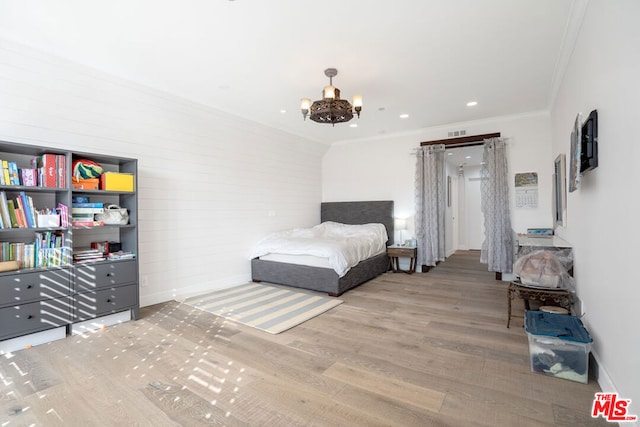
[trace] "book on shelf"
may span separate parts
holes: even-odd
[[[24,186],[36,186],[37,181],[37,177],[36,170],[34,169],[28,169],[24,168],[19,170],[20,171],[21,185]]]
[[[15,204],[13,200],[8,200],[7,203],[9,212],[10,220],[10,227],[13,228],[17,228],[19,227],[15,211]]]
[[[2,173],[3,181],[3,185],[11,185],[10,183],[10,179],[8,161],[6,160],[2,160],[2,167],[3,175]]]
[[[70,248],[65,246],[66,239],[64,233],[59,231],[50,231],[42,233],[35,233],[35,239],[31,242],[0,242],[0,259],[3,261],[17,261],[21,268],[31,268],[54,267],[71,264],[71,252]]]
[[[72,226],[87,227],[104,226],[104,221],[74,221],[72,218]]]
[[[67,188],[66,177],[66,159],[65,155],[56,155],[57,179],[57,188]]]
[[[119,252],[108,253],[107,258],[111,260],[128,259],[135,259],[136,257],[135,253],[130,252],[126,251],[117,251]]]
[[[94,214],[84,213],[72,213],[72,219],[71,217],[72,224],[84,222],[93,222],[95,219]]]
[[[91,214],[91,215],[104,213],[104,208],[100,207],[75,207],[73,203],[72,205],[71,212],[73,216],[75,216],[85,214]]]
[[[101,202],[73,202],[72,204],[72,208],[104,208],[104,204]]]
[[[10,161],[9,160],[8,165],[10,179],[10,183],[9,185],[19,186],[20,184],[20,178],[16,162]]]
[[[68,227],[69,223],[69,216],[68,207],[62,203],[58,203],[56,207],[57,212],[60,214],[60,223],[61,227],[65,228]]]
[[[104,253],[96,249],[90,248],[82,249],[74,250],[72,254],[73,259],[74,263],[88,262],[93,261],[102,260],[105,258]]]
[[[60,227],[68,227],[68,208],[60,202],[55,209],[46,209],[36,210],[33,202],[33,198],[23,191],[14,199],[8,199],[5,191],[0,191],[0,228],[4,229],[13,228],[37,228],[38,224],[37,215],[60,215]],[[93,221],[93,216],[89,220]],[[52,225],[45,225],[49,227]]]
[[[18,228],[25,228],[28,226],[26,220],[26,216],[24,212],[24,208],[22,202],[20,198],[16,198],[15,203],[15,212],[18,224]]]
[[[64,186],[66,179],[66,156],[45,155],[43,156],[32,159],[30,167],[20,168],[16,161],[0,160],[0,185],[9,186],[40,186],[47,187]],[[45,171],[44,162],[49,163],[53,162],[54,166]],[[38,166],[41,157],[45,159]]]
[[[12,228],[12,221],[10,215],[8,200],[5,192],[1,190],[0,195],[0,216],[2,216],[3,228]]]
[[[38,186],[43,187],[54,188],[58,186],[58,171],[56,163],[56,154],[46,153],[32,159],[32,167],[37,168],[38,178]]]
[[[21,211],[22,218],[27,228],[35,228],[35,217],[33,205],[32,198],[22,191],[21,191],[19,195],[16,200]]]

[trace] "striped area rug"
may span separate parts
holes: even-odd
[[[278,334],[310,319],[344,302],[334,297],[324,296],[314,292],[262,283],[248,283],[241,285],[191,296],[180,302],[191,306],[246,325],[274,334]]]

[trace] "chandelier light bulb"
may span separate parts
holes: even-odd
[[[354,95],[352,99],[354,109],[359,119],[363,103],[363,99],[361,95]]]
[[[301,111],[303,115],[303,119],[306,120],[306,118],[309,113],[310,108],[311,104],[311,100],[308,98],[302,98],[301,101]]]
[[[328,86],[326,86],[323,90],[323,99],[335,99],[336,97],[336,88],[330,85]]]

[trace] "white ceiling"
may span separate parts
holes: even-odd
[[[576,10],[575,4],[586,0],[314,0],[0,0],[0,37],[22,43],[82,64],[317,141],[328,143],[409,132],[428,127],[548,109],[563,69],[563,60],[571,52]],[[345,99],[360,93],[365,99],[361,118],[334,127],[303,120],[299,108],[300,98],[320,99],[322,87],[329,83],[323,69],[334,66],[340,73],[333,80]],[[465,106],[471,99],[479,102],[475,108]],[[401,113],[409,114],[409,118],[399,119]]]

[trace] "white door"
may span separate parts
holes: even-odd
[[[467,221],[466,234],[467,247],[471,250],[480,250],[484,239],[484,217],[481,208],[481,193],[480,189],[481,179],[479,175],[479,167],[476,173],[469,168],[466,172],[468,176],[465,176],[467,185],[466,192],[466,214],[465,216]]]
[[[458,242],[458,220],[457,185],[457,176],[447,175],[446,184],[446,197],[445,222],[445,256],[448,257],[452,255],[459,247]]]

